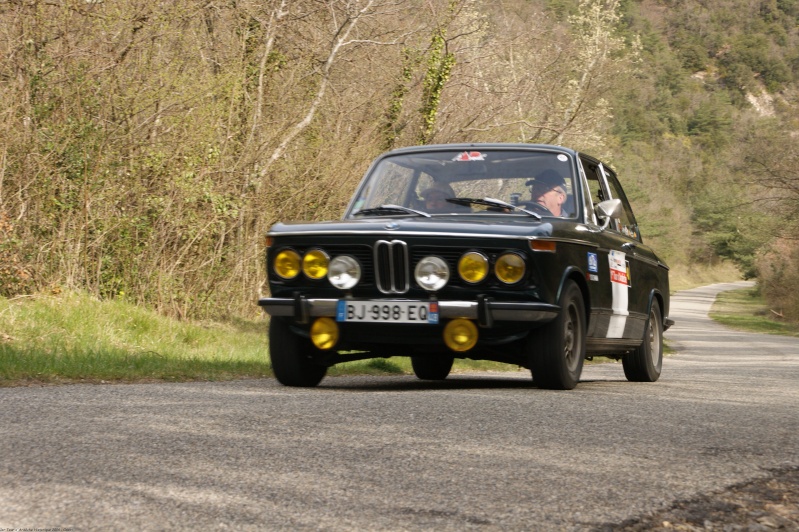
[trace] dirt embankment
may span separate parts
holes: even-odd
[[[727,532],[746,531],[799,530],[799,467],[791,467],[772,471],[770,477],[735,485],[718,494],[705,495],[689,500],[676,502],[672,507],[653,515],[629,521],[615,526],[601,527],[600,530],[632,532],[647,531],[716,531]]]

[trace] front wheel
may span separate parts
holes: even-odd
[[[653,301],[648,319],[645,328],[643,341],[641,345],[632,352],[622,358],[624,372],[628,381],[639,382],[656,382],[661,374],[663,353],[663,328],[662,315],[657,301]]]
[[[567,279],[558,302],[561,309],[556,319],[530,333],[526,348],[535,385],[542,388],[568,390],[573,389],[579,381],[585,356],[586,332],[585,306],[581,290],[574,281]]]
[[[311,353],[318,353],[319,351],[310,340],[297,335],[292,332],[287,322],[278,318],[271,318],[269,332],[270,356],[273,371],[277,380],[285,386],[302,387],[314,387],[319,384],[326,374],[327,367],[316,363],[311,357]]]
[[[411,357],[411,362],[414,373],[420,380],[444,380],[449,374],[454,362],[454,357],[450,356],[431,356],[427,357]]]

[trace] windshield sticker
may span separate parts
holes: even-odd
[[[475,151],[469,152],[463,152],[457,155],[452,161],[485,161],[485,156],[481,152]]]
[[[568,160],[567,156],[563,154],[559,154],[557,157],[559,161],[564,162],[565,162]]]

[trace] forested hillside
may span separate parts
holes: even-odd
[[[757,276],[776,311],[799,320],[799,170],[797,81],[799,77],[799,0],[220,0],[157,2],[142,0],[0,0],[0,296],[73,287],[107,298],[123,298],[181,317],[245,316],[257,312],[254,303],[263,281],[263,242],[266,229],[277,220],[337,218],[370,161],[387,148],[454,141],[503,141],[563,144],[608,159],[620,173],[640,219],[643,235],[676,270],[731,259],[747,277]]]

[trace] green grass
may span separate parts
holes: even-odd
[[[799,325],[782,320],[768,308],[764,300],[755,287],[723,292],[719,294],[710,311],[710,317],[718,322],[735,329],[752,332],[794,336],[799,336]]]
[[[34,383],[168,380],[214,380],[271,375],[265,338],[266,323],[262,323],[261,334],[248,324],[188,323],[170,319],[121,301],[100,301],[83,294],[68,293],[56,296],[39,295],[13,299],[0,298],[0,385]]]
[[[66,293],[57,295],[39,295],[9,299],[0,298],[0,386],[80,382],[209,381],[273,376],[269,359],[266,319],[225,323],[193,323],[174,320],[119,300],[101,301],[84,294]],[[356,374],[412,374],[409,358],[400,357],[345,363],[329,369],[329,375]],[[481,361],[457,361],[453,371],[480,370],[515,370],[515,366]]]

